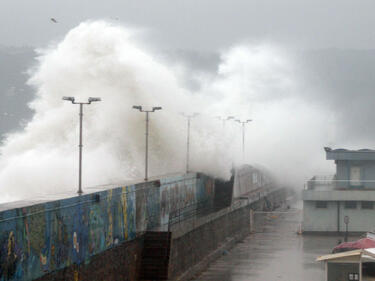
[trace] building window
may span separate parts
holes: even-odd
[[[352,166],[351,168],[350,166],[350,185],[353,186],[360,186],[361,184],[361,171],[360,167],[356,166]]]
[[[364,209],[373,209],[373,202],[369,201],[362,201],[361,204],[361,208]]]
[[[355,201],[345,201],[345,209],[356,209],[357,207],[357,202]]]
[[[327,201],[316,201],[316,208],[327,208]]]

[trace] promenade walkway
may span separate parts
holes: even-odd
[[[285,212],[281,212],[258,214],[257,221],[262,221],[265,223],[257,224],[256,231],[228,252],[223,252],[223,255],[209,266],[206,270],[193,280],[200,281],[243,281],[247,280],[252,281],[324,281],[324,269],[323,265],[315,261],[316,257],[330,252],[333,247],[337,244],[338,239],[342,239],[343,237],[334,236],[300,235],[296,234],[302,215],[302,207],[300,203]]]

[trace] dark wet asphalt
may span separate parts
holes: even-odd
[[[257,227],[256,233],[252,234],[228,252],[223,252],[223,256],[214,262],[200,275],[193,280],[202,281],[216,280],[223,281],[242,281],[246,280],[257,281],[324,281],[324,265],[315,261],[316,257],[330,252],[333,247],[337,244],[338,239],[342,239],[342,237],[307,235],[298,235],[297,230],[302,217],[301,204],[295,207],[283,214],[256,214],[264,218],[264,223]]]

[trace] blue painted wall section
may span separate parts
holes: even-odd
[[[214,193],[214,179],[201,174],[189,174],[168,177],[153,182],[143,183],[105,190],[76,197],[11,209],[0,212],[0,281],[7,280],[31,280],[42,276],[47,273],[75,264],[88,264],[91,257],[124,242],[134,239],[145,231],[164,224],[168,224],[169,215],[171,211],[201,202],[212,204]]]
[[[149,182],[137,185],[136,192],[136,219],[137,233],[141,233],[145,231],[153,228],[160,225],[160,194],[159,190],[160,188],[160,184],[157,180],[153,182]]]

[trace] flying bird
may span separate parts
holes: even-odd
[[[59,23],[58,22],[55,18],[51,18],[50,20],[55,23]]]

